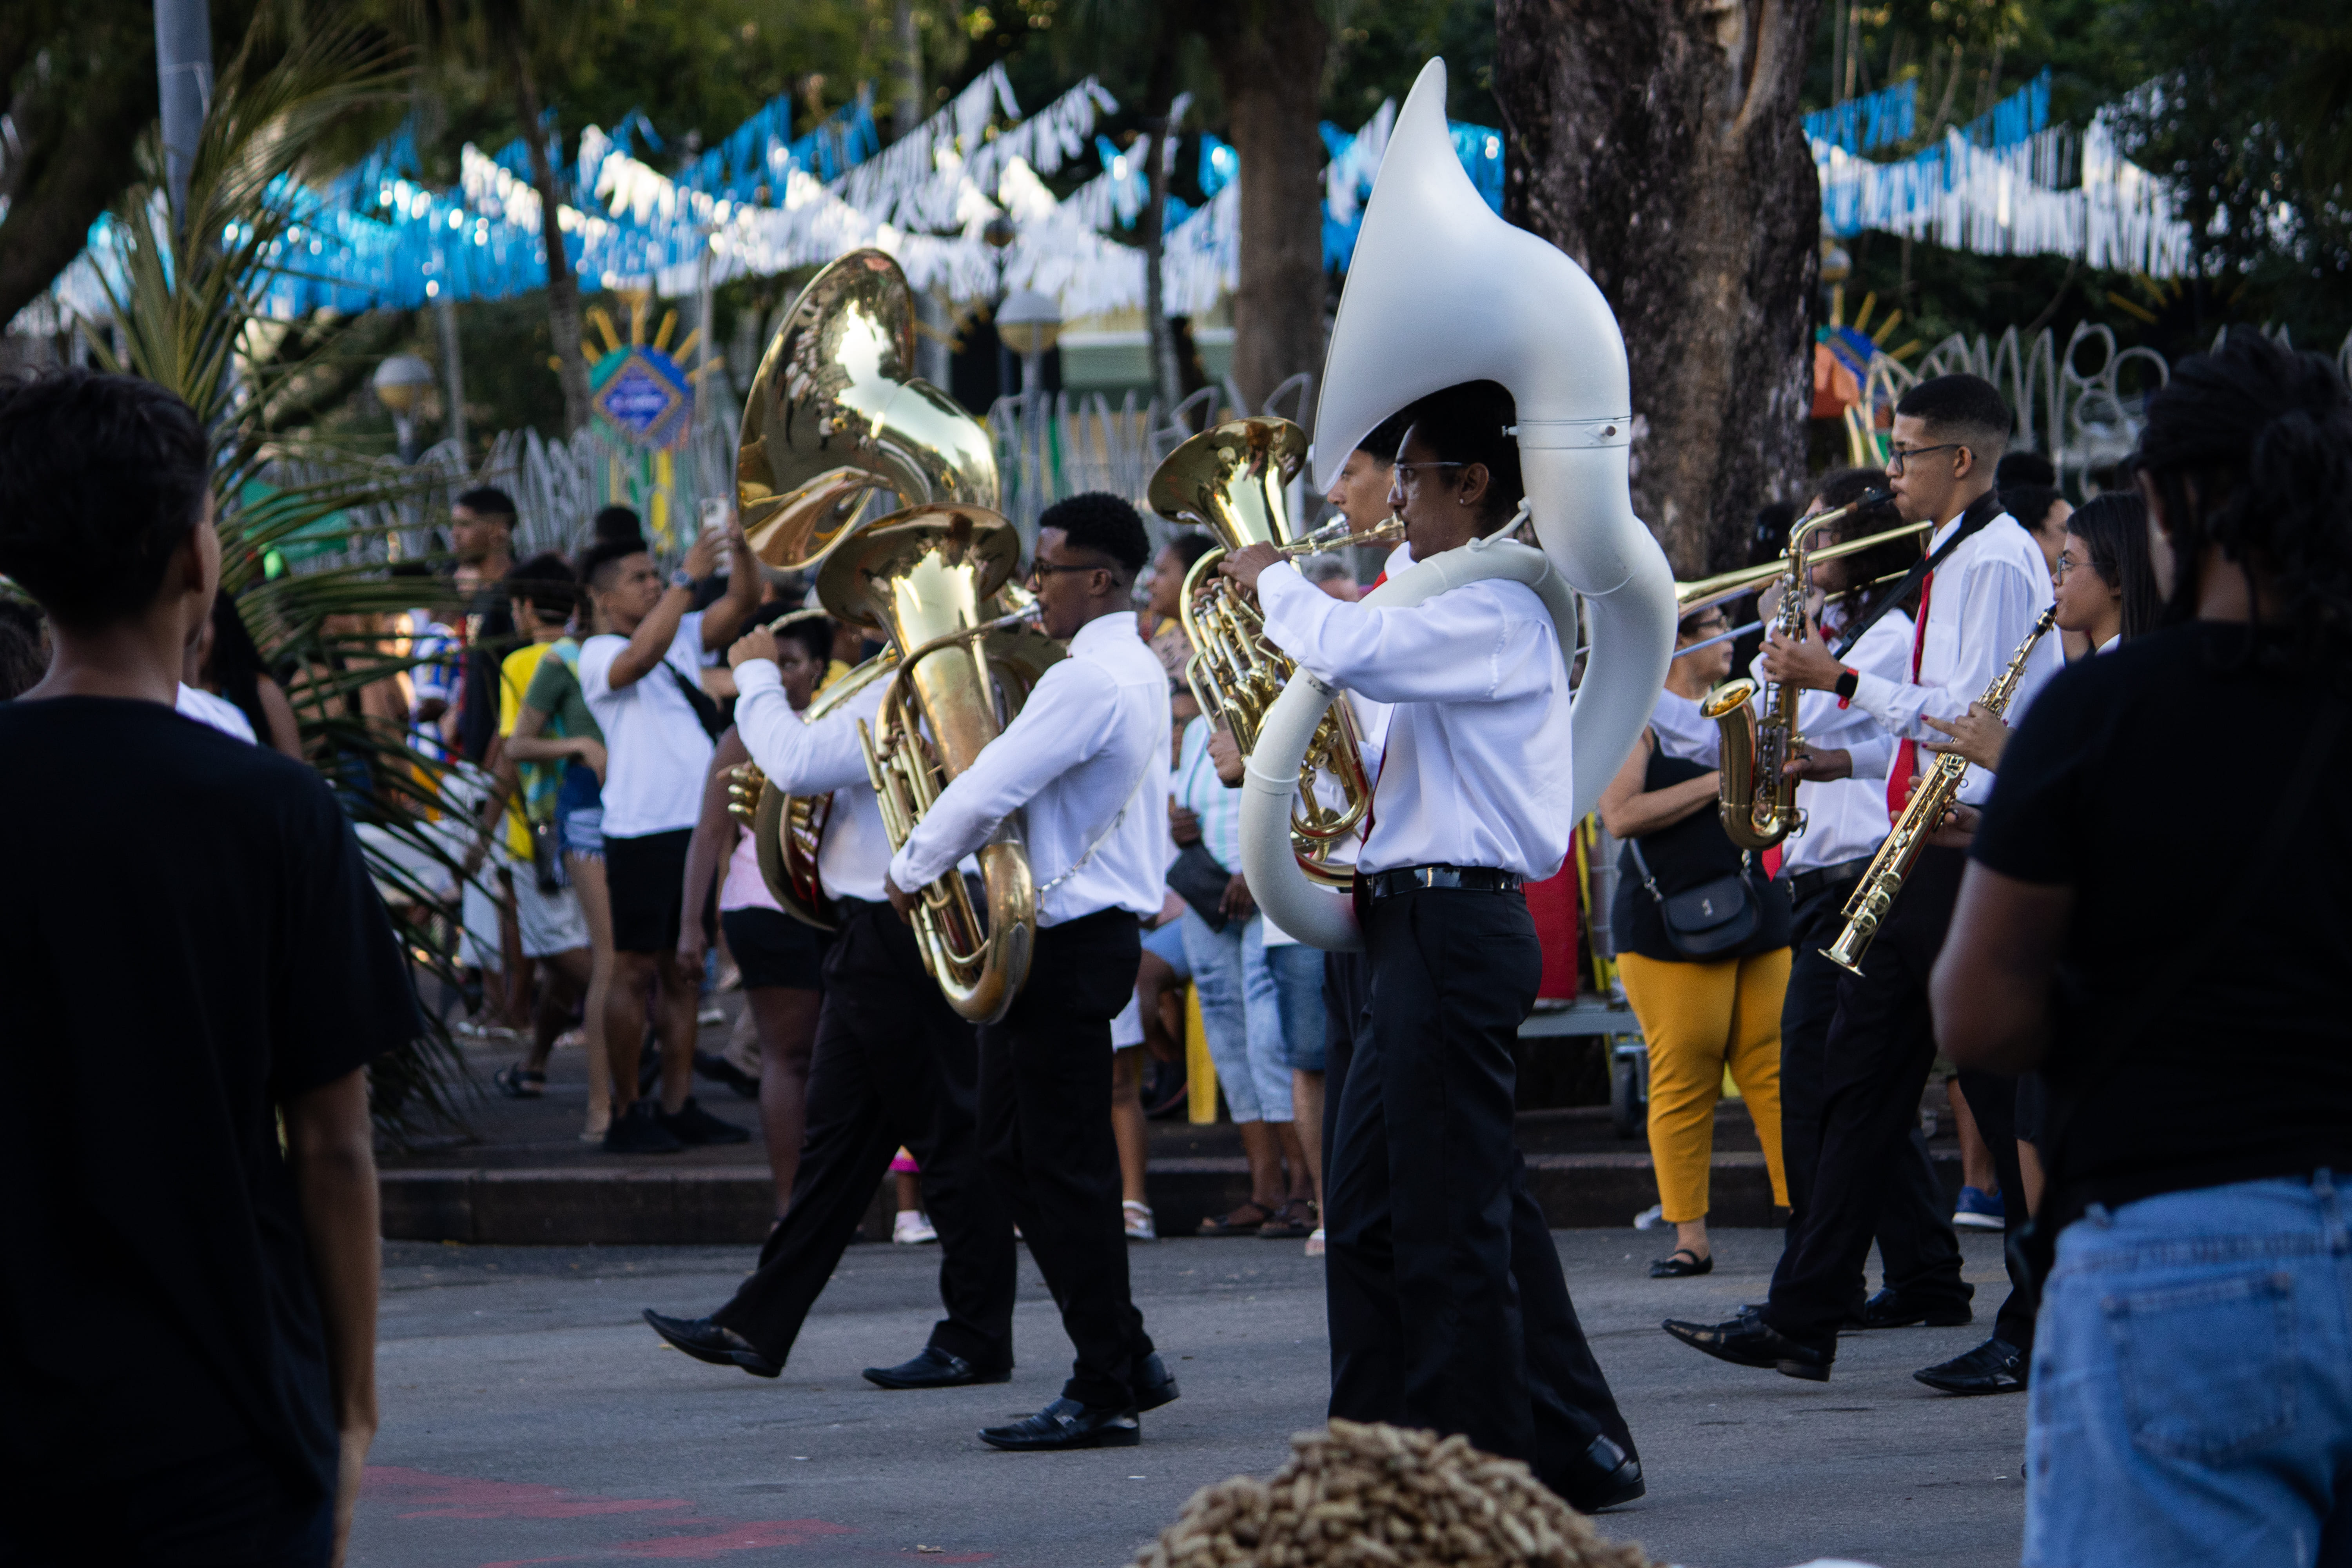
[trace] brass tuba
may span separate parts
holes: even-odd
[[[1784,764],[1802,753],[1803,739],[1797,727],[1800,690],[1792,681],[1773,684],[1761,716],[1756,710],[1757,680],[1744,677],[1724,682],[1701,703],[1702,715],[1718,724],[1722,746],[1718,810],[1727,836],[1742,849],[1764,850],[1802,827],[1802,817],[1794,801],[1799,782],[1787,774]],[[1888,499],[1886,491],[1870,491],[1852,503],[1801,520],[1791,527],[1775,623],[1784,637],[1799,638],[1805,633],[1812,561],[1856,552],[1890,538],[1920,531],[1926,525],[1907,525],[1843,545],[1813,550],[1811,536]]]
[[[1034,605],[1010,583],[1022,549],[1016,529],[998,513],[974,504],[916,506],[864,525],[835,547],[819,575],[816,591],[828,610],[845,622],[887,631],[898,655],[873,726],[861,726],[869,774],[893,847],[903,845],[940,792],[995,739],[1046,668],[1064,656],[1060,645],[1028,626]],[[961,873],[953,868],[916,893],[915,927],[926,967],[955,1011],[974,1023],[994,1022],[1008,1010],[1027,978],[1034,938],[1036,895],[1016,813],[978,853],[987,911],[976,910]]]
[[[1308,440],[1300,426],[1277,417],[1255,416],[1221,424],[1186,440],[1162,461],[1149,482],[1148,503],[1170,521],[1205,528],[1219,542],[1191,567],[1182,587],[1179,615],[1193,652],[1186,666],[1186,679],[1205,716],[1231,731],[1244,757],[1255,749],[1261,721],[1296,671],[1293,662],[1263,637],[1263,619],[1251,595],[1217,571],[1228,552],[1258,543],[1273,543],[1289,557],[1351,545],[1402,542],[1401,520],[1356,535],[1344,521],[1294,539],[1285,490],[1305,462]],[[1333,847],[1356,828],[1370,805],[1371,791],[1349,705],[1336,702],[1327,711],[1299,764],[1299,788],[1291,818],[1291,838],[1302,871],[1323,886],[1344,886],[1352,872],[1325,864]],[[1343,803],[1336,810],[1318,800],[1314,784],[1318,771],[1328,771],[1339,788]]]

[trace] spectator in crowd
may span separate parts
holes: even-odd
[[[260,654],[234,600],[226,593],[216,595],[212,615],[194,646],[196,671],[190,684],[233,705],[251,728],[255,740],[295,759],[304,759],[295,712],[282,688],[268,674]]]
[[[2148,400],[2136,462],[2155,576],[2168,601],[2164,628],[2061,673],[2023,717],[1979,826],[1932,991],[1938,1043],[1963,1067],[2004,1074],[2040,1068],[2051,1096],[2042,1149],[2049,1184],[2026,1247],[2052,1236],[2033,1353],[2024,1561],[2036,1563],[2323,1562],[2351,1522],[2340,1479],[2352,1468],[2352,1366],[2340,1172],[2352,1168],[2352,1066],[2340,991],[2352,964],[2352,933],[2336,913],[2352,865],[2335,808],[2348,763],[2345,691],[2352,688],[2352,397],[2331,363],[2238,328],[2214,353],[2189,357]],[[2174,855],[2183,802],[2204,804],[2242,829],[2231,855]],[[2217,1038],[2260,1070],[2215,1070]],[[2182,715],[2197,715],[2204,732],[2184,744]]]
[[[0,1129],[0,1244],[8,1264],[0,1273],[0,1455],[17,1504],[0,1511],[0,1562],[338,1564],[378,1418],[373,1366],[380,1244],[366,1066],[422,1033],[405,962],[351,831],[319,774],[267,748],[234,743],[173,713],[184,648],[209,616],[222,552],[211,518],[212,455],[194,411],[154,384],[75,369],[0,388],[0,567],[47,611],[57,651],[45,679],[0,712],[0,864],[29,896],[0,900],[0,995],[5,995],[12,1087]]]
[[[1685,617],[1677,630],[1676,647],[1711,644],[1674,658],[1651,721],[1599,802],[1603,826],[1624,844],[1612,918],[1621,976],[1647,1045],[1650,1089],[1648,1134],[1664,1218],[1677,1228],[1675,1249],[1649,1268],[1652,1278],[1680,1278],[1711,1273],[1713,1261],[1706,1229],[1715,1114],[1727,1068],[1744,1099],[1762,1146],[1775,1204],[1788,1204],[1780,1111],[1780,1018],[1790,964],[1790,903],[1783,884],[1771,883],[1725,832],[1717,809],[1720,782],[1718,726],[1701,713],[1701,701],[1731,668],[1727,617],[1719,606]],[[1724,907],[1707,907],[1699,930],[1685,930],[1667,901],[1703,890]]]
[[[394,653],[404,664],[411,694],[409,744],[428,761],[446,761],[449,753],[445,721],[448,719],[456,686],[454,654],[460,641],[429,605],[415,605],[394,617]],[[393,580],[409,583],[423,595],[437,595],[443,587],[425,563],[419,561],[395,562],[388,571]]]
[[[1191,568],[1216,544],[1207,532],[1188,530],[1173,533],[1153,559],[1145,583],[1147,600],[1138,617],[1139,632],[1167,671],[1175,723],[1180,727],[1199,710],[1184,670],[1194,650],[1181,623],[1180,613],[1182,586]]]
[[[704,908],[722,864],[726,868],[717,903],[728,946],[740,968],[743,999],[754,1020],[760,1044],[759,1098],[763,1137],[774,1187],[774,1215],[780,1220],[790,1203],[804,1136],[807,1082],[824,985],[822,973],[831,934],[782,910],[761,873],[754,837],[742,831],[727,807],[731,770],[751,759],[742,738],[730,727],[717,743],[686,860],[683,908]],[[833,626],[824,616],[812,616],[774,626],[777,669],[787,701],[795,713],[807,710],[828,667]],[[700,921],[683,920],[677,941],[679,969],[699,975],[708,941]]]
[[[0,594],[0,701],[10,700],[38,681],[47,667],[48,652],[46,623],[37,605],[28,600]]]
[[[704,649],[730,645],[757,605],[761,581],[739,525],[727,536],[737,559],[729,595],[704,612],[688,612],[697,584],[715,571],[719,540],[713,532],[699,534],[666,585],[646,549],[631,541],[608,542],[590,550],[584,574],[604,629],[583,643],[578,666],[579,682],[605,741],[609,764],[602,793],[602,830],[616,955],[604,1024],[614,1076],[614,1112],[604,1147],[618,1153],[667,1152],[690,1143],[743,1142],[745,1130],[704,1111],[690,1097],[699,978],[678,963],[677,945],[682,920],[705,921],[707,910],[682,908],[688,846],[698,816],[713,748],[698,680]],[[636,1085],[645,1010],[656,1002],[662,1071],[659,1104],[636,1100]]]
[[[457,751],[467,761],[482,764],[498,732],[499,666],[514,646],[516,632],[509,614],[503,584],[513,566],[512,534],[518,514],[508,493],[494,487],[477,487],[462,493],[451,507],[451,537],[457,565],[453,584],[458,602],[466,605],[456,731]]]
[[[1213,724],[1202,715],[1185,727],[1170,816],[1172,835],[1185,857],[1174,873],[1188,906],[1182,917],[1185,949],[1200,1005],[1202,1029],[1231,1116],[1239,1128],[1250,1172],[1251,1196],[1244,1205],[1202,1222],[1201,1235],[1254,1235],[1272,1222],[1301,1237],[1312,1228],[1312,1191],[1294,1123],[1290,1076],[1279,1033],[1268,1035],[1263,1010],[1255,1028],[1248,1002],[1248,974],[1264,964],[1264,924],[1240,870],[1240,792],[1224,787],[1208,753]]]
[[[542,656],[532,671],[502,745],[503,754],[519,764],[539,764],[561,769],[552,809],[556,847],[588,938],[589,971],[581,1009],[588,1081],[588,1110],[581,1139],[601,1143],[611,1126],[614,1095],[605,1020],[614,963],[610,900],[605,880],[602,832],[602,780],[608,763],[603,735],[579,683],[580,637],[569,632],[538,647]],[[569,578],[574,586],[573,619],[594,622],[584,584]]]
[[[639,514],[627,505],[613,504],[600,509],[593,519],[591,546],[611,543],[635,543],[642,547],[644,543],[642,521]]]
[[[527,642],[508,655],[501,667],[499,731],[489,763],[496,781],[482,826],[485,837],[499,839],[499,877],[515,906],[521,961],[540,967],[541,979],[531,1014],[532,1035],[525,1058],[493,1076],[496,1086],[509,1098],[538,1098],[544,1092],[546,1059],[588,992],[593,974],[593,943],[579,898],[563,874],[557,824],[562,770],[553,760],[522,759],[511,752],[513,736],[541,664],[555,657],[551,649],[566,633],[579,597],[578,583],[562,555],[546,552],[510,571],[507,584],[510,617]]]
[[[1352,571],[1338,553],[1325,552],[1307,557],[1300,565],[1300,571],[1307,579],[1327,594],[1343,602],[1354,603],[1361,594]]]

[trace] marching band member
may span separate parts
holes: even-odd
[[[1783,1151],[1793,1229],[1809,1205],[1821,1147],[1822,1100],[1828,1072],[1827,1040],[1843,972],[1820,951],[1837,936],[1843,907],[1889,830],[1885,780],[1895,749],[1892,737],[1862,708],[1839,702],[1833,692],[1807,690],[1799,700],[1799,728],[1810,754],[1790,763],[1806,826],[1785,841],[1781,874],[1789,881],[1794,910],[1793,955],[1781,1020],[1781,1106]],[[1880,1327],[1966,1322],[1974,1289],[1961,1279],[1962,1261],[1938,1179],[1916,1123],[1885,1173],[1875,1229],[1885,1288],[1872,1300],[1859,1273],[1849,1286],[1849,1321]],[[1856,556],[1812,562],[1813,583],[1827,596],[1819,616],[1822,634],[1834,638],[1859,618],[1871,584],[1916,563],[1921,552],[1916,539],[1889,541]],[[1843,658],[1850,668],[1895,681],[1906,679],[1915,629],[1912,617],[1896,606],[1874,622]],[[1880,471],[1851,468],[1826,476],[1807,514],[1851,504],[1886,482]],[[1884,531],[1899,521],[1890,504],[1852,518],[1821,544]],[[1760,655],[1753,673],[1765,679]]]
[[[1033,1417],[981,1433],[995,1447],[1033,1450],[1132,1446],[1139,1441],[1139,1413],[1175,1399],[1178,1391],[1131,1301],[1108,1066],[1111,1022],[1130,997],[1140,952],[1139,920],[1163,904],[1165,830],[1160,804],[1168,796],[1171,719],[1165,668],[1136,634],[1131,587],[1150,553],[1141,519],[1126,500],[1100,493],[1067,498],[1042,513],[1033,571],[1045,631],[1069,643],[1069,657],[1048,668],[1013,721],[939,796],[890,863],[884,890],[903,917],[911,913],[912,895],[990,839],[1015,812],[1023,814],[1030,860],[1038,872],[1036,945],[1028,981],[1003,1020],[979,1029],[981,1140],[986,1169],[1050,1286],[1078,1355],[1062,1395]]]
[[[927,973],[913,933],[884,897],[889,847],[857,727],[874,721],[887,681],[877,680],[814,723],[793,711],[779,676],[773,632],[760,626],[730,648],[738,687],[737,730],[772,786],[797,795],[834,795],[817,858],[818,879],[840,922],[824,964],[825,984],[808,1078],[804,1144],[789,1205],[765,1241],[758,1268],[710,1317],[681,1320],[646,1310],[646,1321],[673,1346],[698,1359],[773,1378],[781,1372],[807,1313],[831,1276],[899,1146],[911,1150],[922,1170],[925,1199],[941,1244],[940,1294],[947,1312],[921,1352],[897,1367],[866,1369],[864,1376],[884,1388],[930,1388],[1008,1381],[1013,1362],[1011,1327],[1018,1268],[1011,1218],[983,1174],[977,1132],[978,1051],[973,1026],[955,1013]]]
[[[1268,636],[1307,672],[1393,707],[1357,876],[1370,977],[1370,1016],[1337,1094],[1327,1181],[1333,1415],[1461,1433],[1481,1449],[1529,1461],[1548,1484],[1587,1509],[1640,1495],[1631,1437],[1580,1332],[1549,1234],[1520,1220],[1533,1206],[1513,1136],[1514,1042],[1540,982],[1541,954],[1520,885],[1556,872],[1570,846],[1569,683],[1553,625],[1535,594],[1516,582],[1479,581],[1404,609],[1341,603],[1310,585],[1268,545],[1234,553],[1222,569],[1258,595]],[[1414,406],[1391,488],[1420,562],[1507,526],[1522,494],[1511,396],[1499,384],[1476,381],[1433,395]]]
[[[1927,847],[1878,932],[1863,974],[1843,979],[1826,1047],[1830,1075],[1822,1087],[1821,1142],[1809,1207],[1792,1232],[1762,1309],[1719,1324],[1667,1321],[1668,1333],[1717,1358],[1824,1382],[1879,1214],[1884,1179],[1914,1122],[1936,1051],[1926,985],[1950,917],[1965,856],[1958,847]],[[1941,738],[1922,718],[1953,720],[1965,713],[2020,648],[2053,596],[2046,563],[2032,536],[2001,509],[1992,485],[2011,424],[2011,411],[1989,382],[1966,374],[1923,381],[1897,403],[1887,474],[1898,508],[1909,521],[1941,520],[1931,537],[1906,680],[1847,668],[1813,635],[1794,643],[1769,636],[1762,665],[1768,680],[1792,680],[1861,709],[1898,742],[1886,789],[1890,817],[1899,815],[1921,766],[1918,742]],[[1963,1394],[2022,1389],[2032,1323],[2017,1300],[1978,1350],[1916,1374],[1928,1385]],[[2044,640],[2013,699],[2012,715],[2022,710],[2063,658],[2057,644]],[[1989,794],[1990,778],[1979,775],[1960,792],[1971,805]]]

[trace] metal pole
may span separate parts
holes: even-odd
[[[462,456],[467,441],[463,376],[458,326],[453,301],[445,295],[436,301],[436,310],[442,349],[447,410],[444,432],[457,443]]]
[[[183,217],[191,172],[203,125],[212,100],[214,82],[213,53],[207,0],[155,0],[154,11],[161,121],[171,203],[174,216]]]

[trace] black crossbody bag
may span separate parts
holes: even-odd
[[[2080,1079],[2080,1089],[2062,1100],[2053,1096],[2039,1151],[2047,1179],[2044,1205],[2053,1202],[2062,1180],[2063,1136],[2079,1106],[2119,1071],[2147,1024],[2173,1005],[2197,967],[2187,956],[2236,929],[2288,846],[2316,789],[2346,711],[2341,702],[2329,701],[2315,718],[2294,772],[2269,821],[2269,829],[2257,850],[2240,863],[2235,878],[2210,923],[2188,943],[2165,954],[2165,963],[2134,1005],[2106,1033]],[[2049,1225],[2038,1215],[2011,1237],[2006,1250],[2018,1285],[2036,1308],[2053,1264],[2060,1226]]]
[[[1625,840],[1646,891],[1656,903],[1669,942],[1685,959],[1707,962],[1753,938],[1762,918],[1756,892],[1748,875],[1749,857],[1743,851],[1739,870],[1673,895],[1663,895],[1635,838]]]

